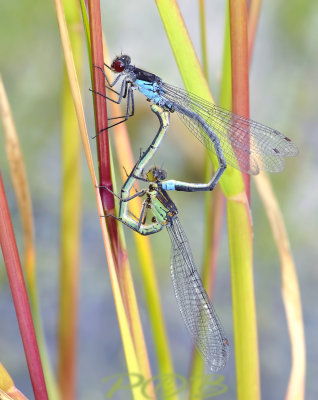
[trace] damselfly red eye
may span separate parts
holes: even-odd
[[[125,63],[121,60],[119,59],[115,59],[117,60],[114,60],[111,66],[112,70],[114,70],[116,72],[122,72],[125,68]]]

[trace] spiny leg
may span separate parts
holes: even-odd
[[[105,189],[115,196],[117,198],[122,202],[126,202],[131,200],[137,197],[140,197],[144,195],[147,191],[146,189],[141,190],[133,195],[126,198],[123,198],[112,191],[112,190],[105,186],[96,186],[97,188],[101,188]]]
[[[100,70],[101,70],[102,74],[103,72],[104,77],[110,88],[111,88],[116,85],[116,84],[119,80],[121,78],[122,74],[119,74],[112,83],[109,80],[103,68],[99,66],[95,65],[92,66]],[[110,69],[111,69],[108,65],[104,64]]]
[[[110,120],[118,119],[122,118],[122,120],[101,130],[99,133],[106,129],[109,129],[119,124],[124,122],[134,115],[134,104],[133,89],[130,87],[129,86],[128,92],[126,110],[126,114],[121,116],[113,117],[107,119]],[[123,96],[124,99],[127,96]]]
[[[126,115],[114,117],[107,119],[110,120],[122,118],[122,120],[109,126],[102,129],[93,137],[91,138],[94,138],[104,131],[122,123],[126,121],[132,116],[134,115],[134,103],[133,90],[130,85],[128,89],[128,93],[126,109]],[[106,96],[101,93],[90,89],[90,90],[99,95],[119,105],[124,97],[121,93],[117,101]],[[122,87],[126,84],[125,83],[124,81]],[[126,81],[127,87],[129,82],[127,82]]]

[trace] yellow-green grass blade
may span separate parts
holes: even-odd
[[[11,109],[2,80],[0,75],[0,103],[1,117],[4,129],[6,151],[10,166],[12,181],[21,217],[23,233],[23,263],[28,291],[32,310],[32,315],[34,323],[40,355],[48,393],[51,399],[59,399],[57,385],[50,362],[45,342],[40,313],[36,276],[36,260],[33,224],[33,212],[30,194],[22,152]]]
[[[77,119],[65,67],[64,66],[62,94],[62,137],[61,141],[62,165],[61,221],[60,248],[60,275],[58,349],[58,362],[57,373],[60,390],[63,398],[74,398],[76,391],[76,367],[78,308],[79,264],[81,217],[81,145]],[[77,1],[63,1],[65,16],[68,28],[72,51],[79,81],[82,82],[83,58],[83,34],[79,27],[81,23],[81,15],[79,6]]]

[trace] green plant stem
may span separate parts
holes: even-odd
[[[253,275],[252,227],[249,215],[249,196],[250,192],[249,177],[244,176],[247,199],[245,203],[243,199],[230,199],[227,203],[228,231],[230,252],[233,314],[234,337],[236,366],[237,394],[238,400],[256,400],[260,398],[259,366],[256,311]],[[249,118],[249,98],[248,65],[247,18],[246,0],[229,0],[231,39],[232,98],[232,111]],[[248,136],[244,139],[249,140]]]
[[[202,63],[203,71],[207,81],[209,80],[208,77],[208,61],[207,48],[206,33],[205,12],[205,0],[199,0],[199,5],[200,25],[200,31],[201,45],[202,59]]]
[[[58,353],[58,382],[63,399],[74,399],[76,395],[76,362],[77,340],[78,300],[79,270],[79,255],[81,200],[80,196],[81,164],[81,145],[78,125],[66,69],[64,68],[62,99],[62,167],[63,174],[62,183],[60,253],[60,289]],[[82,75],[83,42],[81,30],[77,29],[81,21],[81,14],[77,1],[64,1],[64,10],[75,64],[80,83]]]

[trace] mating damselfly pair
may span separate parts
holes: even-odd
[[[202,99],[197,96],[163,82],[160,77],[131,65],[130,57],[126,55],[117,56],[108,68],[119,75],[111,83],[101,67],[109,89],[119,96],[117,100],[106,98],[119,104],[123,99],[127,99],[125,115],[110,119],[121,119],[108,127],[108,129],[125,121],[134,114],[134,90],[138,89],[153,104],[152,109],[158,116],[160,123],[160,128],[152,143],[142,155],[129,175],[121,191],[119,216],[115,217],[134,230],[144,235],[156,233],[166,226],[172,243],[171,274],[175,293],[181,314],[194,343],[209,365],[212,371],[217,371],[225,366],[229,353],[229,343],[224,334],[223,328],[207,295],[195,266],[188,241],[177,216],[178,210],[166,192],[170,190],[186,191],[191,192],[213,190],[228,164],[246,173],[256,174],[261,170],[279,173],[284,167],[284,157],[295,156],[298,152],[297,148],[291,140],[279,132],[263,125],[232,113]],[[173,180],[165,180],[166,174],[158,168],[150,169],[145,177],[145,167],[159,147],[169,125],[169,114],[175,111],[189,129],[207,148],[216,154],[219,166],[209,183],[192,183]],[[138,196],[146,196],[139,217],[130,215],[128,208],[129,201]],[[148,188],[131,195],[131,190],[137,179],[149,183]],[[146,219],[149,209],[153,216],[149,225]],[[118,92],[113,88],[119,86]]]

